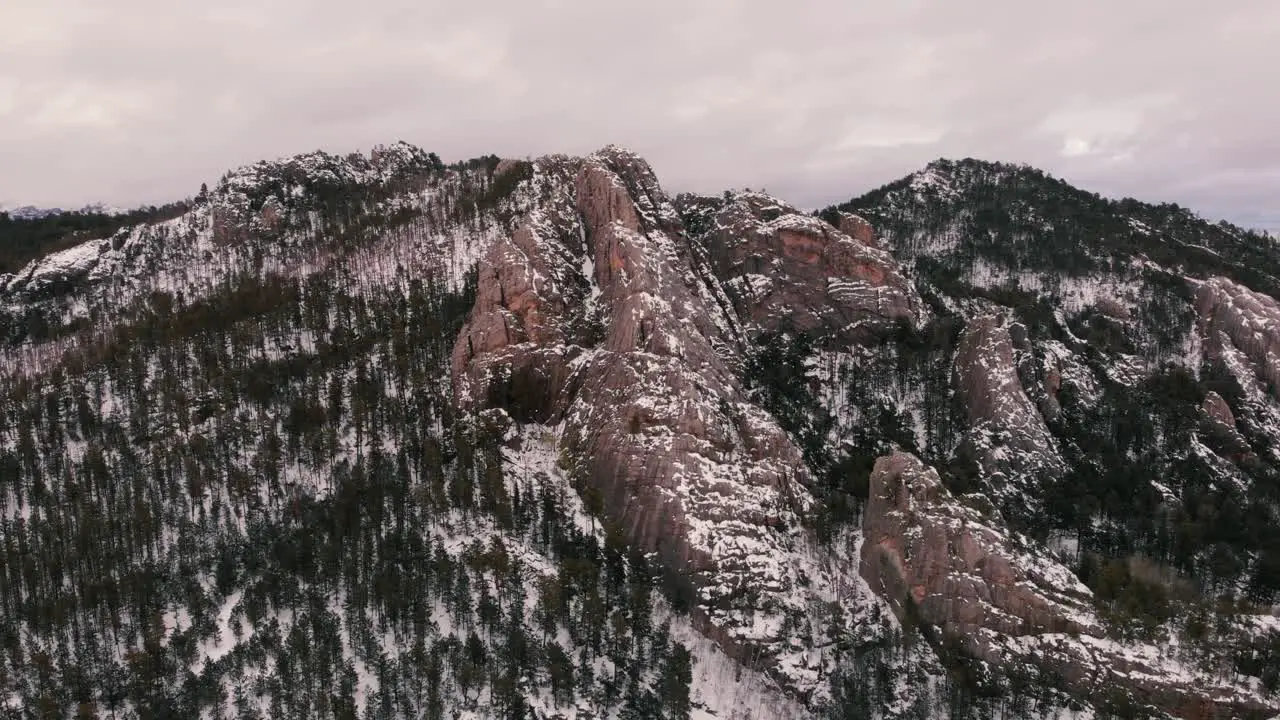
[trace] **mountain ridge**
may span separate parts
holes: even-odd
[[[615,145],[588,156],[453,163],[401,143],[358,157],[317,153],[236,169],[175,218],[130,227],[33,261],[3,281],[4,397],[0,455],[6,562],[0,597],[29,635],[6,640],[41,670],[6,659],[0,679],[11,707],[84,704],[139,714],[153,707],[211,716],[232,705],[242,712],[381,717],[460,710],[482,716],[607,717],[864,717],[981,716],[1005,701],[1044,716],[1163,713],[1184,717],[1264,716],[1277,710],[1273,568],[1279,410],[1272,340],[1280,326],[1264,246],[1164,206],[1123,206],[1057,184],[995,178],[990,164],[942,163],[815,217],[761,193],[669,197],[644,159]],[[71,637],[58,571],[97,588],[143,573],[134,602],[133,641],[105,651]],[[341,677],[332,694],[287,690],[287,678]],[[103,549],[58,543],[65,523],[80,524]],[[65,562],[37,569],[14,542]],[[112,627],[110,596],[93,596],[88,607]],[[54,661],[59,642],[92,662]],[[95,529],[91,517],[111,517],[120,539]],[[81,665],[93,665],[92,678],[58,685]],[[956,168],[981,180],[955,187]]]

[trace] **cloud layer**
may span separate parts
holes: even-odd
[[[404,138],[452,160],[487,153],[522,156],[554,152],[583,153],[614,141],[648,156],[668,188],[712,192],[734,186],[762,187],[807,207],[847,198],[945,156],[1028,162],[1100,193],[1187,204],[1205,215],[1280,226],[1280,99],[1269,78],[1280,65],[1280,3],[1264,0],[1026,3],[1018,0],[764,3],[741,0],[652,0],[646,4],[537,0],[449,3],[414,0],[234,0],[200,4],[162,0],[9,0],[0,49],[0,201],[66,206],[101,200],[125,205],[179,199],[237,164],[319,148],[343,152]]]

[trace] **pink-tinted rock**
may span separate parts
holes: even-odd
[[[637,547],[659,553],[668,568],[687,580],[696,600],[694,612],[704,630],[737,656],[765,659],[784,638],[756,630],[756,618],[800,614],[792,595],[798,577],[783,563],[801,537],[799,517],[810,506],[808,471],[794,442],[769,415],[748,402],[736,375],[716,348],[734,346],[733,323],[709,288],[704,269],[691,258],[678,215],[642,159],[616,148],[608,148],[578,163],[571,181],[553,190],[558,200],[531,213],[510,238],[499,239],[481,263],[476,303],[453,352],[455,397],[464,409],[498,405],[532,420],[564,424],[563,447],[577,462],[576,476],[602,499],[605,514]]]
[[[875,232],[871,223],[861,216],[851,213],[841,212],[839,216],[838,229],[849,237],[866,246],[876,248],[880,248],[875,236]]]
[[[957,635],[967,635],[987,627],[1004,633],[1080,631],[1092,623],[1087,608],[1088,591],[1068,572],[1055,564],[1046,564],[1047,572],[1039,573],[1025,569],[1027,556],[1012,552],[997,515],[987,517],[950,496],[936,472],[911,455],[902,453],[879,458],[871,475],[869,504],[864,519],[864,550],[861,571],[872,587],[902,611],[908,595],[924,620]]]
[[[278,198],[273,195],[265,201],[259,213],[259,220],[263,228],[269,232],[273,232],[279,228],[284,221],[287,211],[283,204]]]
[[[1263,382],[1275,397],[1280,398],[1280,301],[1222,277],[1196,283],[1196,301],[1201,331],[1205,339],[1206,352],[1211,359],[1226,360],[1223,354],[1229,352],[1243,357],[1252,367],[1250,372]]]
[[[1068,570],[1005,530],[998,514],[982,513],[945,489],[936,471],[909,454],[898,453],[878,459],[871,476],[869,499],[863,520],[864,541],[860,572],[875,592],[885,598],[901,617],[912,616],[939,629],[974,656],[1000,667],[1034,668],[1060,679],[1067,690],[1092,701],[1114,692],[1127,692],[1138,700],[1183,718],[1262,718],[1276,709],[1251,691],[1213,677],[1188,674],[1185,667],[1165,661],[1166,651],[1151,645],[1118,643],[1105,637],[1092,608],[1089,592]]]
[[[1025,506],[1025,498],[1037,496],[1036,485],[1064,473],[1065,466],[1058,452],[1056,442],[1039,411],[1022,386],[1015,361],[1010,322],[1003,315],[991,314],[976,317],[969,321],[960,339],[954,363],[953,379],[957,393],[967,411],[970,429],[965,439],[966,450],[976,460],[988,490],[1006,512]]]
[[[917,323],[923,302],[889,255],[865,240],[870,236],[870,224],[841,220],[841,225],[861,234],[859,240],[770,196],[754,193],[742,193],[731,197],[713,216],[713,229],[700,238],[708,253],[711,266],[725,286],[741,318],[766,331],[795,330],[817,333],[824,341],[839,343],[867,341],[893,328],[898,322]]]
[[[463,409],[503,408],[515,417],[561,427],[561,449],[583,494],[599,499],[604,520],[642,550],[655,552],[674,577],[688,584],[697,626],[739,661],[777,670],[794,628],[812,609],[803,586],[816,580],[796,568],[807,538],[799,522],[813,507],[808,470],[795,443],[773,418],[750,402],[735,373],[747,328],[783,328],[786,323],[840,339],[863,339],[919,317],[919,297],[887,255],[763,196],[742,196],[719,209],[712,228],[693,243],[646,163],[624,150],[608,148],[586,159],[536,163],[528,187],[532,203],[508,236],[498,238],[480,264],[476,304],[453,349],[455,399]],[[878,462],[864,519],[862,577],[901,613],[913,607],[920,618],[958,640],[977,658],[1004,666],[1033,664],[1064,678],[1068,688],[1083,695],[1119,686],[1165,708],[1203,700],[1207,707],[1247,708],[1247,700],[1220,701],[1212,683],[1186,690],[1158,662],[1102,641],[1084,589],[1068,571],[1015,537],[982,497],[953,498],[934,473],[910,456],[896,455]],[[1018,380],[1008,322],[995,318],[973,322],[957,355],[956,382],[975,425],[991,435],[1016,431],[1015,443],[1031,443],[1047,431]]]
[[[1225,426],[1234,429],[1236,424],[1233,412],[1225,400],[1216,392],[1208,390],[1202,404],[1202,409],[1208,417]]]
[[[519,167],[525,161],[509,158],[502,158],[494,168],[493,175],[495,179],[503,176]]]

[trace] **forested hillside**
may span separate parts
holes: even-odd
[[[613,146],[588,157],[454,162],[402,143],[359,155],[314,153],[237,168],[185,203],[117,217],[64,214],[0,225],[0,718],[706,718],[1269,717],[1280,711],[1280,327],[1280,246],[1263,236],[1204,222],[1181,208],[1102,199],[1025,167],[950,160],[814,216],[760,193],[668,197],[643,159]]]
[[[654,593],[653,571],[592,520],[561,475],[551,430],[516,433],[501,417],[460,416],[451,409],[447,380],[452,343],[474,297],[475,271],[426,254],[455,216],[471,222],[453,231],[461,247],[500,221],[475,209],[494,199],[490,160],[447,169],[429,162],[411,169],[417,182],[448,199],[413,213],[342,215],[351,209],[307,195],[314,225],[275,247],[256,238],[237,247],[220,246],[200,218],[223,212],[240,176],[232,175],[174,226],[146,226],[102,253],[185,252],[185,243],[236,256],[217,269],[193,262],[182,283],[148,288],[151,277],[103,277],[94,309],[58,304],[71,288],[39,288],[49,331],[8,347],[4,388],[0,496],[4,550],[0,587],[5,707],[16,716],[263,717],[443,717],[465,707],[492,716],[531,717],[582,704],[647,716],[688,716],[692,660],[670,627],[671,611]],[[366,249],[387,250],[390,235],[399,251],[439,265],[417,276]],[[259,169],[287,183],[297,163]]]
[[[1038,403],[1064,461],[1064,468],[1005,510],[1032,507],[1037,511],[1021,518],[1023,530],[1044,540],[1066,536],[1075,548],[1085,578],[1100,582],[1099,574],[1114,560],[1140,556],[1201,582],[1209,599],[1222,593],[1270,606],[1280,594],[1280,429],[1275,424],[1277,391],[1264,363],[1254,371],[1215,347],[1218,328],[1196,313],[1215,276],[1270,305],[1279,290],[1280,246],[1265,236],[1223,223],[1208,224],[1181,207],[1102,199],[1029,168],[967,160],[936,162],[923,172],[824,212],[861,212],[880,229],[895,255],[911,263],[922,291],[933,299],[942,323],[958,324],[991,308],[1004,310],[1022,326],[1017,358],[1019,377]],[[951,461],[955,483],[966,484],[977,471],[967,447],[953,454],[954,438],[930,432],[931,448],[920,448],[939,462]]]
[[[15,217],[6,211],[0,211],[0,274],[16,272],[29,262],[52,252],[70,247],[92,238],[109,236],[121,228],[136,224],[161,221],[182,214],[188,210],[188,203],[180,202],[157,207],[150,207],[117,214],[110,214],[86,210],[66,212],[56,212],[37,217]]]

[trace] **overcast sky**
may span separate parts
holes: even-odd
[[[805,207],[842,200],[912,171],[938,156],[1029,162],[1096,192],[1186,204],[1204,215],[1280,227],[1280,3],[1275,0],[1074,0],[1070,2],[914,0],[647,0],[496,0],[448,3],[431,0],[0,0],[0,203],[73,206],[99,200],[128,206],[187,197],[232,166],[319,148],[343,153],[403,138],[452,160],[490,153],[508,156],[587,152],[614,141],[647,156],[668,189],[716,192],[727,187],[763,188]]]

